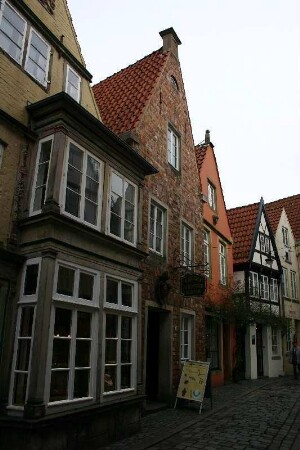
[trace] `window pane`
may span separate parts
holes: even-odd
[[[106,317],[106,337],[108,338],[112,338],[117,337],[117,323],[118,317],[115,315],[107,314]]]
[[[66,193],[65,210],[67,212],[77,217],[79,217],[80,199],[81,199],[80,195],[77,194],[67,189]]]
[[[105,357],[105,363],[108,364],[113,364],[117,362],[117,340],[115,339],[108,339],[106,340]]]
[[[69,358],[70,344],[70,340],[68,339],[54,339],[53,342],[53,348],[52,367],[55,368],[65,368],[69,367]]]
[[[120,237],[121,235],[121,218],[113,214],[111,214],[110,221],[110,233]]]
[[[121,389],[131,388],[131,365],[126,365],[121,367]]]
[[[124,339],[131,339],[132,335],[131,334],[132,327],[131,329],[132,319],[129,317],[127,317],[123,316],[121,320],[122,320],[121,324],[121,338]]]
[[[133,242],[134,238],[134,225],[132,223],[125,221],[124,226],[125,227],[124,232],[124,239],[130,242]]]
[[[85,221],[94,225],[98,224],[97,223],[97,217],[98,209],[97,204],[91,202],[87,200],[85,202],[84,219]]]
[[[92,275],[80,272],[79,287],[79,298],[80,298],[88,300],[92,300],[93,298],[93,294],[94,276]]]
[[[107,366],[106,368],[105,366],[104,383],[104,391],[107,392],[116,390],[116,367],[114,366]]]
[[[28,369],[29,364],[29,360],[31,345],[31,339],[19,339],[18,344],[17,360],[16,365],[16,370],[27,371]]]
[[[90,370],[75,370],[74,390],[74,394],[73,397],[76,398],[88,397],[89,395],[89,382]]]
[[[49,165],[47,161],[46,163],[40,164],[38,170],[36,186],[41,186],[46,185],[48,174],[48,169]]]
[[[91,333],[91,314],[86,312],[78,311],[77,316],[77,339],[78,337],[85,338],[89,338]]]
[[[110,303],[117,304],[118,302],[118,282],[114,280],[110,279],[107,279],[106,297],[106,301]]]
[[[67,181],[67,188],[68,188],[77,193],[80,193],[81,187],[81,183],[82,173],[78,170],[70,166],[69,166],[68,170]]]
[[[132,285],[122,283],[122,305],[132,307]]]
[[[75,366],[78,367],[89,367],[90,365],[90,348],[91,342],[88,340],[77,340],[76,343],[76,347]]]
[[[59,308],[56,308],[55,313],[55,321],[54,332],[54,336],[66,336],[66,337],[70,336],[71,332],[71,310]]]
[[[13,398],[13,404],[17,406],[23,406],[25,402],[26,395],[27,381],[27,377],[28,375],[24,373],[16,373],[15,376],[15,380]]]
[[[134,222],[134,205],[130,203],[126,202],[125,203],[125,220],[132,223]]]
[[[121,197],[123,196],[123,180],[119,176],[114,173],[112,173],[111,186],[111,191]]]
[[[125,199],[126,201],[131,203],[134,204],[134,195],[135,191],[134,186],[130,184],[127,182],[124,183],[125,193]]]
[[[51,376],[50,398],[50,402],[64,400],[66,400],[68,396],[67,392],[68,390],[68,383],[69,371],[52,371]]]
[[[30,264],[32,265],[27,265],[26,270],[23,295],[32,295],[36,294],[37,286],[38,273],[39,269],[39,265],[37,264]]]
[[[116,215],[121,216],[122,206],[122,197],[119,196],[113,193],[112,192],[111,199],[111,212]]]
[[[69,164],[76,168],[80,171],[82,172],[83,156],[83,151],[82,151],[74,145],[75,144],[70,143],[69,158]]]
[[[95,180],[97,183],[99,180],[99,176],[100,166],[99,162],[95,160],[95,159],[88,155],[87,160],[87,176],[93,180]]]
[[[57,287],[57,293],[60,294],[68,296],[73,296],[74,292],[74,281],[75,271],[72,269],[61,266],[59,266],[58,276]]]
[[[99,186],[98,182],[95,181],[89,178],[86,179],[85,197],[95,203],[99,202],[98,201],[98,190]]]
[[[121,343],[121,363],[127,363],[131,362],[131,341],[129,341],[123,340]]]
[[[19,336],[22,337],[31,337],[32,335],[33,318],[34,312],[34,307],[23,307],[22,310],[22,314],[20,328]]]

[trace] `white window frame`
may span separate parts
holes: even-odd
[[[69,94],[75,101],[79,102],[80,101],[81,93],[81,86],[82,80],[80,76],[78,74],[71,66],[67,65],[66,75],[65,84],[65,92]],[[73,96],[68,92],[68,88],[70,83],[69,78],[69,73],[72,72],[78,79],[78,83],[77,90],[78,94],[76,98]]]
[[[193,229],[184,222],[181,222],[181,252],[182,258],[181,256],[183,266],[191,267],[193,259]],[[189,238],[187,240],[187,234]]]
[[[210,269],[211,265],[210,260],[210,233],[208,230],[204,229],[203,232],[203,262],[205,266],[204,267],[204,275],[207,277],[211,276],[210,275]]]
[[[10,384],[8,404],[11,409],[23,410],[24,406],[16,405],[13,404],[15,382],[15,374],[20,373],[27,373],[27,381],[24,405],[28,395],[28,390],[31,372],[32,346],[34,339],[36,309],[36,307],[38,297],[41,263],[41,258],[33,258],[27,260],[25,264],[22,272],[20,296],[19,297],[17,319],[15,335],[14,348]],[[16,369],[19,342],[26,339],[31,341],[29,352],[28,365],[28,370],[24,371]],[[35,294],[29,295],[24,294],[25,283],[27,267],[32,265],[38,265],[38,272],[36,284],[36,290]],[[25,307],[33,308],[33,315],[31,336],[23,337],[19,336],[23,311]]]
[[[269,300],[269,280],[267,276],[263,275],[261,275],[260,284],[260,298],[264,300]]]
[[[220,284],[225,285],[227,285],[227,250],[225,245],[223,242],[219,242],[219,262],[220,280]]]
[[[137,221],[138,199],[138,186],[123,175],[116,171],[111,168],[110,184],[109,191],[108,205],[107,224],[107,234],[132,246],[136,246],[137,238]],[[122,195],[121,228],[121,236],[111,233],[110,228],[111,207],[112,187],[112,175],[114,174],[121,179],[123,187],[122,190]],[[132,242],[124,238],[125,220],[125,203],[124,184],[125,182],[133,186],[134,190],[134,220],[133,224],[134,228],[133,236],[133,240]]]
[[[78,265],[69,263],[65,261],[61,260],[57,260],[55,268],[54,280],[53,289],[53,299],[58,301],[62,301],[74,305],[83,305],[91,307],[99,307],[99,291],[100,275],[97,271]],[[64,295],[64,294],[57,293],[57,287],[59,270],[60,266],[74,271],[74,275],[73,296]],[[79,290],[80,274],[85,274],[90,275],[94,277],[93,290],[93,296],[92,300],[83,299],[79,297]]]
[[[297,297],[297,287],[296,276],[296,272],[294,271],[290,271],[291,289],[291,299],[295,300]]]
[[[249,295],[252,297],[258,298],[259,296],[259,282],[258,273],[256,272],[251,272],[250,270],[249,277]]]
[[[179,157],[180,159],[180,139],[178,135],[171,126],[168,126],[168,160],[169,164],[177,170],[179,170],[180,166]]]
[[[269,294],[270,296],[270,300],[274,302],[278,302],[278,284],[276,279],[272,278],[270,280],[270,284],[269,288],[270,290]]]
[[[269,253],[270,249],[270,240],[269,236],[266,235],[262,233],[260,235],[260,246],[261,252],[265,253]]]
[[[284,297],[289,298],[289,292],[288,275],[288,269],[284,267],[283,266],[282,279],[282,293]]]
[[[180,357],[181,361],[185,361],[193,359],[193,344],[194,322],[194,315],[186,313],[181,313],[180,320]]]
[[[48,163],[48,170],[47,177],[45,185],[46,186],[45,191],[44,201],[43,204],[44,204],[47,197],[48,183],[51,160],[53,147],[54,135],[50,135],[40,140],[38,145],[38,149],[35,168],[34,178],[31,196],[30,207],[30,215],[32,216],[37,214],[41,214],[42,208],[38,210],[34,211],[33,210],[35,197],[35,193],[37,188],[37,180],[39,168],[41,164],[39,163],[41,152],[42,144],[51,140],[52,141],[51,146],[50,155]]]
[[[212,210],[216,211],[216,189],[214,185],[209,181],[208,182],[208,203]]]
[[[45,386],[45,394],[46,402],[49,406],[62,405],[77,402],[89,402],[95,398],[95,383],[96,361],[97,335],[98,331],[96,318],[95,315],[95,310],[91,308],[87,309],[81,307],[74,302],[73,306],[59,302],[55,302],[52,306],[50,324],[47,367],[47,372]],[[51,380],[52,372],[61,370],[52,368],[53,344],[55,338],[54,334],[55,320],[55,313],[57,308],[71,311],[71,335],[67,337],[61,337],[70,340],[69,359],[69,367],[61,369],[65,371],[69,369],[69,376],[67,384],[67,392],[68,398],[60,400],[50,401],[51,387]],[[90,365],[85,368],[90,370],[89,385],[89,395],[85,397],[74,398],[74,376],[76,368],[75,364],[76,348],[76,332],[78,312],[88,312],[91,316],[91,322],[90,326],[91,330],[91,337],[85,339],[91,341],[90,352]]]
[[[63,260],[58,259],[56,263],[53,284],[53,290],[52,294],[53,302],[51,313],[50,328],[49,338],[45,395],[46,401],[49,406],[62,405],[74,402],[81,402],[90,401],[95,398],[95,385],[97,337],[98,335],[98,321],[96,315],[99,311],[100,281],[100,273],[92,269]],[[71,330],[72,334],[68,338],[70,341],[69,365],[70,375],[68,382],[68,398],[62,400],[50,401],[51,375],[55,369],[52,368],[53,346],[56,308],[70,310],[71,312]],[[75,360],[76,348],[75,350],[76,340],[76,335],[75,331],[78,312],[88,312],[91,316],[91,334],[89,339],[91,343],[90,352],[90,363],[89,396],[80,398],[73,398],[74,386]],[[58,272],[60,266],[75,271],[74,275],[73,294],[72,296],[57,293]],[[80,273],[82,273],[94,276],[93,292],[93,296],[92,300],[83,299],[78,297],[79,289]]]
[[[103,337],[103,347],[102,356],[103,354],[102,370],[103,376],[102,381],[102,393],[103,397],[114,395],[117,393],[121,394],[136,391],[137,385],[136,371],[137,369],[137,319],[138,313],[137,282],[120,277],[114,276],[109,274],[105,274],[104,281],[104,314]],[[121,356],[121,344],[122,340],[121,335],[121,323],[122,317],[127,317],[131,318],[131,387],[121,389],[121,369],[122,365]],[[117,316],[118,326],[118,335],[115,339],[117,340],[117,360],[115,364],[105,364],[106,340],[110,338],[106,338],[106,316],[110,314]],[[112,365],[116,367],[117,390],[105,391],[105,368]],[[112,303],[107,301],[107,279],[115,280],[118,284],[118,299],[117,303]],[[121,294],[122,283],[132,285],[132,307],[122,305]]]
[[[3,13],[5,4],[7,4],[9,8],[11,8],[16,15],[23,21],[25,25],[24,30],[22,41],[22,44],[20,53],[20,57],[17,59],[15,58],[11,55],[7,51],[3,49],[7,54],[19,64],[22,65],[23,58],[24,52],[24,48],[25,40],[27,32],[27,22],[18,12],[10,3],[5,0],[2,1],[2,7],[0,3],[0,26],[3,18]]]
[[[162,256],[164,255],[165,251],[166,224],[166,209],[161,206],[154,201],[150,201],[149,226],[149,249],[153,252]],[[158,232],[159,227],[161,227],[161,232],[160,249],[158,250],[155,248],[156,246],[157,239],[159,239]],[[161,222],[157,221],[158,209],[161,213]],[[151,233],[151,220],[153,223],[153,233]],[[154,209],[154,217],[151,216],[152,208]]]
[[[37,82],[47,88],[48,80],[49,67],[50,59],[51,47],[35,29],[31,28],[30,30],[27,48],[26,52],[26,56],[24,68],[27,73],[37,81]],[[45,72],[44,80],[42,81],[36,78],[35,75],[30,72],[28,68],[29,55],[30,53],[33,32],[47,47],[47,54]]]
[[[85,225],[98,230],[100,229],[101,214],[102,206],[103,184],[103,162],[93,154],[88,151],[72,139],[68,139],[66,153],[65,151],[64,174],[64,180],[62,184],[61,197],[61,213]],[[74,215],[65,210],[66,195],[67,189],[67,180],[69,163],[69,159],[70,145],[72,144],[81,151],[83,152],[83,157],[82,176],[80,190],[80,197],[79,216]],[[97,200],[98,201],[97,206],[97,219],[95,225],[91,223],[84,220],[85,202],[85,191],[87,176],[87,162],[88,156],[95,160],[99,165],[99,186]]]

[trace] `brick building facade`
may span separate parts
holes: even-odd
[[[190,271],[202,272],[202,204],[200,198],[200,186],[188,109],[178,55],[178,47],[180,41],[174,30],[170,28],[160,33],[163,40],[163,47],[94,86],[95,97],[104,123],[124,139],[136,146],[140,154],[159,170],[158,174],[146,180],[143,196],[142,247],[150,255],[143,261],[142,294],[142,340],[140,346],[140,353],[143,366],[139,375],[139,381],[146,394],[148,399],[168,402],[173,399],[177,389],[183,361],[187,359],[204,360],[203,297],[184,297],[180,290],[180,279],[183,274]]]

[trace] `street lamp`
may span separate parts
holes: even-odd
[[[271,255],[271,252],[269,252],[268,255],[265,260],[265,263],[270,266],[271,269],[272,267],[272,265],[275,258]]]

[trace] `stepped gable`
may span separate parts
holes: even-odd
[[[285,210],[295,238],[296,240],[300,240],[300,194],[291,196],[268,203],[265,205],[268,216],[274,233],[276,232],[281,215],[283,207]]]
[[[256,225],[257,216],[258,216],[260,202],[244,206],[230,209],[227,210],[227,214],[229,223],[233,239],[233,258],[235,264],[240,263],[248,262],[249,260],[250,252]]]
[[[161,73],[168,56],[169,52],[162,53],[161,48],[142,59],[93,86],[94,95],[103,121],[105,125],[117,134],[128,132],[135,128],[152,93],[155,85]]]

